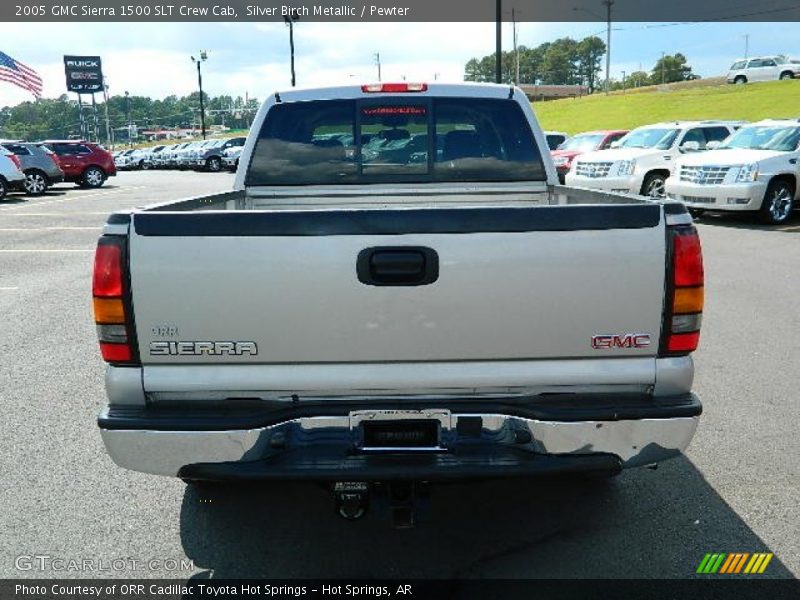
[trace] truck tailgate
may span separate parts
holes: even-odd
[[[659,205],[643,203],[617,206],[555,206],[528,208],[423,209],[331,211],[135,213],[130,234],[131,288],[141,360],[144,365],[326,363],[645,357],[656,356],[661,325],[665,276],[665,231]],[[358,262],[363,251],[378,248],[402,254],[404,250],[432,252],[425,260],[439,260],[435,280],[421,285],[373,285],[359,281]],[[646,334],[652,342],[646,347],[593,348],[592,336]]]

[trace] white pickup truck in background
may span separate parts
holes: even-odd
[[[373,484],[387,484],[397,520],[409,521],[417,482],[578,472],[613,474],[623,468],[650,464],[678,455],[693,438],[702,406],[691,390],[703,303],[703,271],[699,239],[684,205],[559,186],[546,141],[524,94],[512,86],[402,83],[279,92],[263,104],[244,147],[234,191],[112,214],[98,243],[93,284],[94,306],[109,401],[98,421],[108,453],[121,467],[193,481],[305,480],[330,482],[343,516],[360,517]]]

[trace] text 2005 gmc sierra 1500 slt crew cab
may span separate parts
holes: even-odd
[[[111,214],[97,247],[93,285],[95,316],[106,373],[108,404],[98,419],[104,443],[114,461],[125,468],[197,481],[301,479],[332,483],[346,515],[359,515],[358,503],[372,483],[413,482],[577,472],[608,473],[677,456],[693,438],[702,406],[691,390],[703,303],[703,270],[699,239],[683,204],[560,186],[544,137],[524,93],[509,86],[401,83],[279,92],[263,104],[246,142],[232,192]]]

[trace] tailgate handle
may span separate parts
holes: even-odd
[[[424,247],[375,247],[362,250],[358,255],[357,264],[357,273],[359,281],[367,285],[378,286],[414,286],[429,285],[438,279],[439,264],[438,255],[433,249]]]

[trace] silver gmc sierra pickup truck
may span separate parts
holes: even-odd
[[[654,463],[680,454],[693,438],[702,406],[691,390],[703,303],[703,271],[700,241],[683,204],[560,186],[544,135],[523,92],[504,85],[385,84],[277,92],[263,104],[244,147],[233,191],[111,214],[97,246],[93,284],[95,317],[106,374],[107,404],[98,421],[108,454],[122,467],[191,481],[307,480],[330,483],[344,516],[362,515],[370,488],[393,485],[406,490],[419,482],[564,473],[614,474],[622,468]]]

